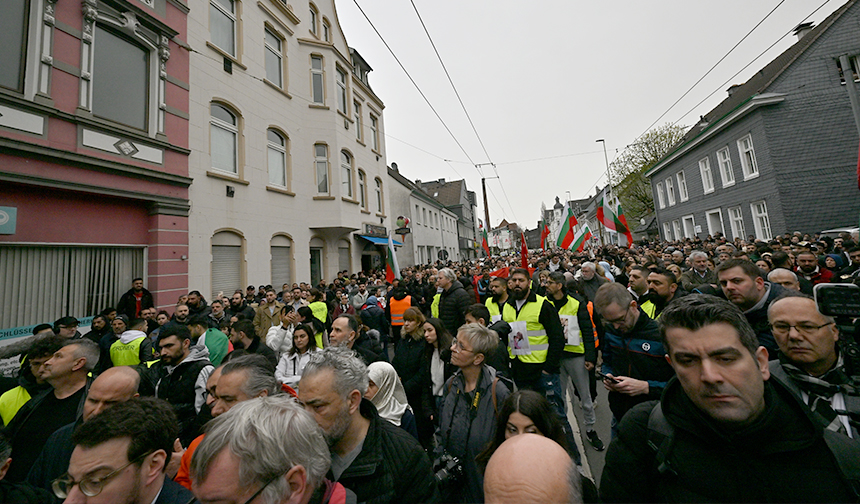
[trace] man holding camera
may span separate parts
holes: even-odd
[[[857,422],[850,422],[852,416],[860,419],[860,392],[853,385],[852,375],[856,374],[851,357],[840,351],[838,329],[833,318],[820,314],[812,297],[792,291],[772,303],[768,311],[769,319],[774,337],[779,347],[779,360],[770,361],[770,374],[782,382],[811,409],[825,428],[859,439]]]

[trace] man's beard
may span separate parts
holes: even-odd
[[[814,265],[810,266],[800,266],[799,268],[803,273],[808,274],[814,273],[816,267],[817,266]]]
[[[344,407],[338,414],[333,423],[328,430],[323,432],[325,440],[330,448],[339,443],[343,438],[350,424],[350,417],[348,405],[344,405]]]
[[[529,293],[529,289],[525,288],[522,289],[514,288],[510,292],[510,296],[515,300],[522,300],[527,298]]]
[[[503,296],[503,295],[507,293],[508,292],[504,291],[501,293],[497,294],[493,294],[491,297],[493,302],[497,304],[499,303]]]

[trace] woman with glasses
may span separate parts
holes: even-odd
[[[485,356],[493,352],[500,342],[496,333],[478,324],[466,324],[460,328],[451,346],[451,362],[459,369],[444,385],[437,434],[439,445],[436,452],[437,457],[446,453],[458,459],[462,467],[463,475],[461,481],[444,489],[447,494],[442,497],[447,502],[483,502],[483,478],[476,461],[476,457],[492,438],[498,408],[510,393],[506,385],[498,379],[493,368],[485,364]]]

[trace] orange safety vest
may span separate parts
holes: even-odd
[[[599,348],[599,340],[597,331],[594,323],[593,312],[593,303],[589,300],[587,304],[587,308],[593,327],[595,328],[594,332],[594,336],[595,348]]]
[[[408,295],[401,300],[397,300],[392,297],[389,305],[391,317],[391,325],[396,326],[401,326],[404,324],[403,313],[412,306],[411,296]]]

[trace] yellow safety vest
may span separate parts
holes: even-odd
[[[146,337],[139,337],[128,344],[124,344],[119,340],[115,341],[110,348],[110,357],[114,366],[120,366],[129,365],[133,366],[141,363],[139,355],[141,345]]]
[[[578,323],[577,315],[579,307],[579,302],[570,296],[567,296],[567,302],[559,311],[560,316],[565,315],[574,316],[570,321],[575,323],[580,335],[580,345],[564,345],[564,351],[579,354],[584,354],[584,342],[582,336],[582,330]]]
[[[527,324],[527,334],[529,346],[529,353],[522,355],[514,355],[509,345],[508,351],[511,359],[517,358],[524,363],[542,363],[546,362],[549,345],[549,340],[544,327],[539,321],[539,318],[543,303],[547,302],[546,298],[538,295],[536,302],[528,302],[523,306],[518,316],[512,302],[506,302],[502,314],[505,321],[509,323],[517,321],[525,321]]]
[[[655,315],[657,307],[652,301],[649,300],[644,302],[644,303],[640,305],[640,309],[647,315],[651,318],[657,320],[662,313],[659,315]]]
[[[437,293],[433,298],[431,305],[431,313],[432,317],[437,318],[439,317],[439,306],[441,298],[441,293]]]
[[[324,302],[320,301],[316,301],[309,304],[308,307],[311,308],[313,314],[316,319],[325,324],[327,318],[328,310],[327,306]]]
[[[29,393],[23,386],[18,386],[4,393],[0,397],[0,415],[5,425],[9,425],[12,420],[23,405],[27,403],[31,398]]]

